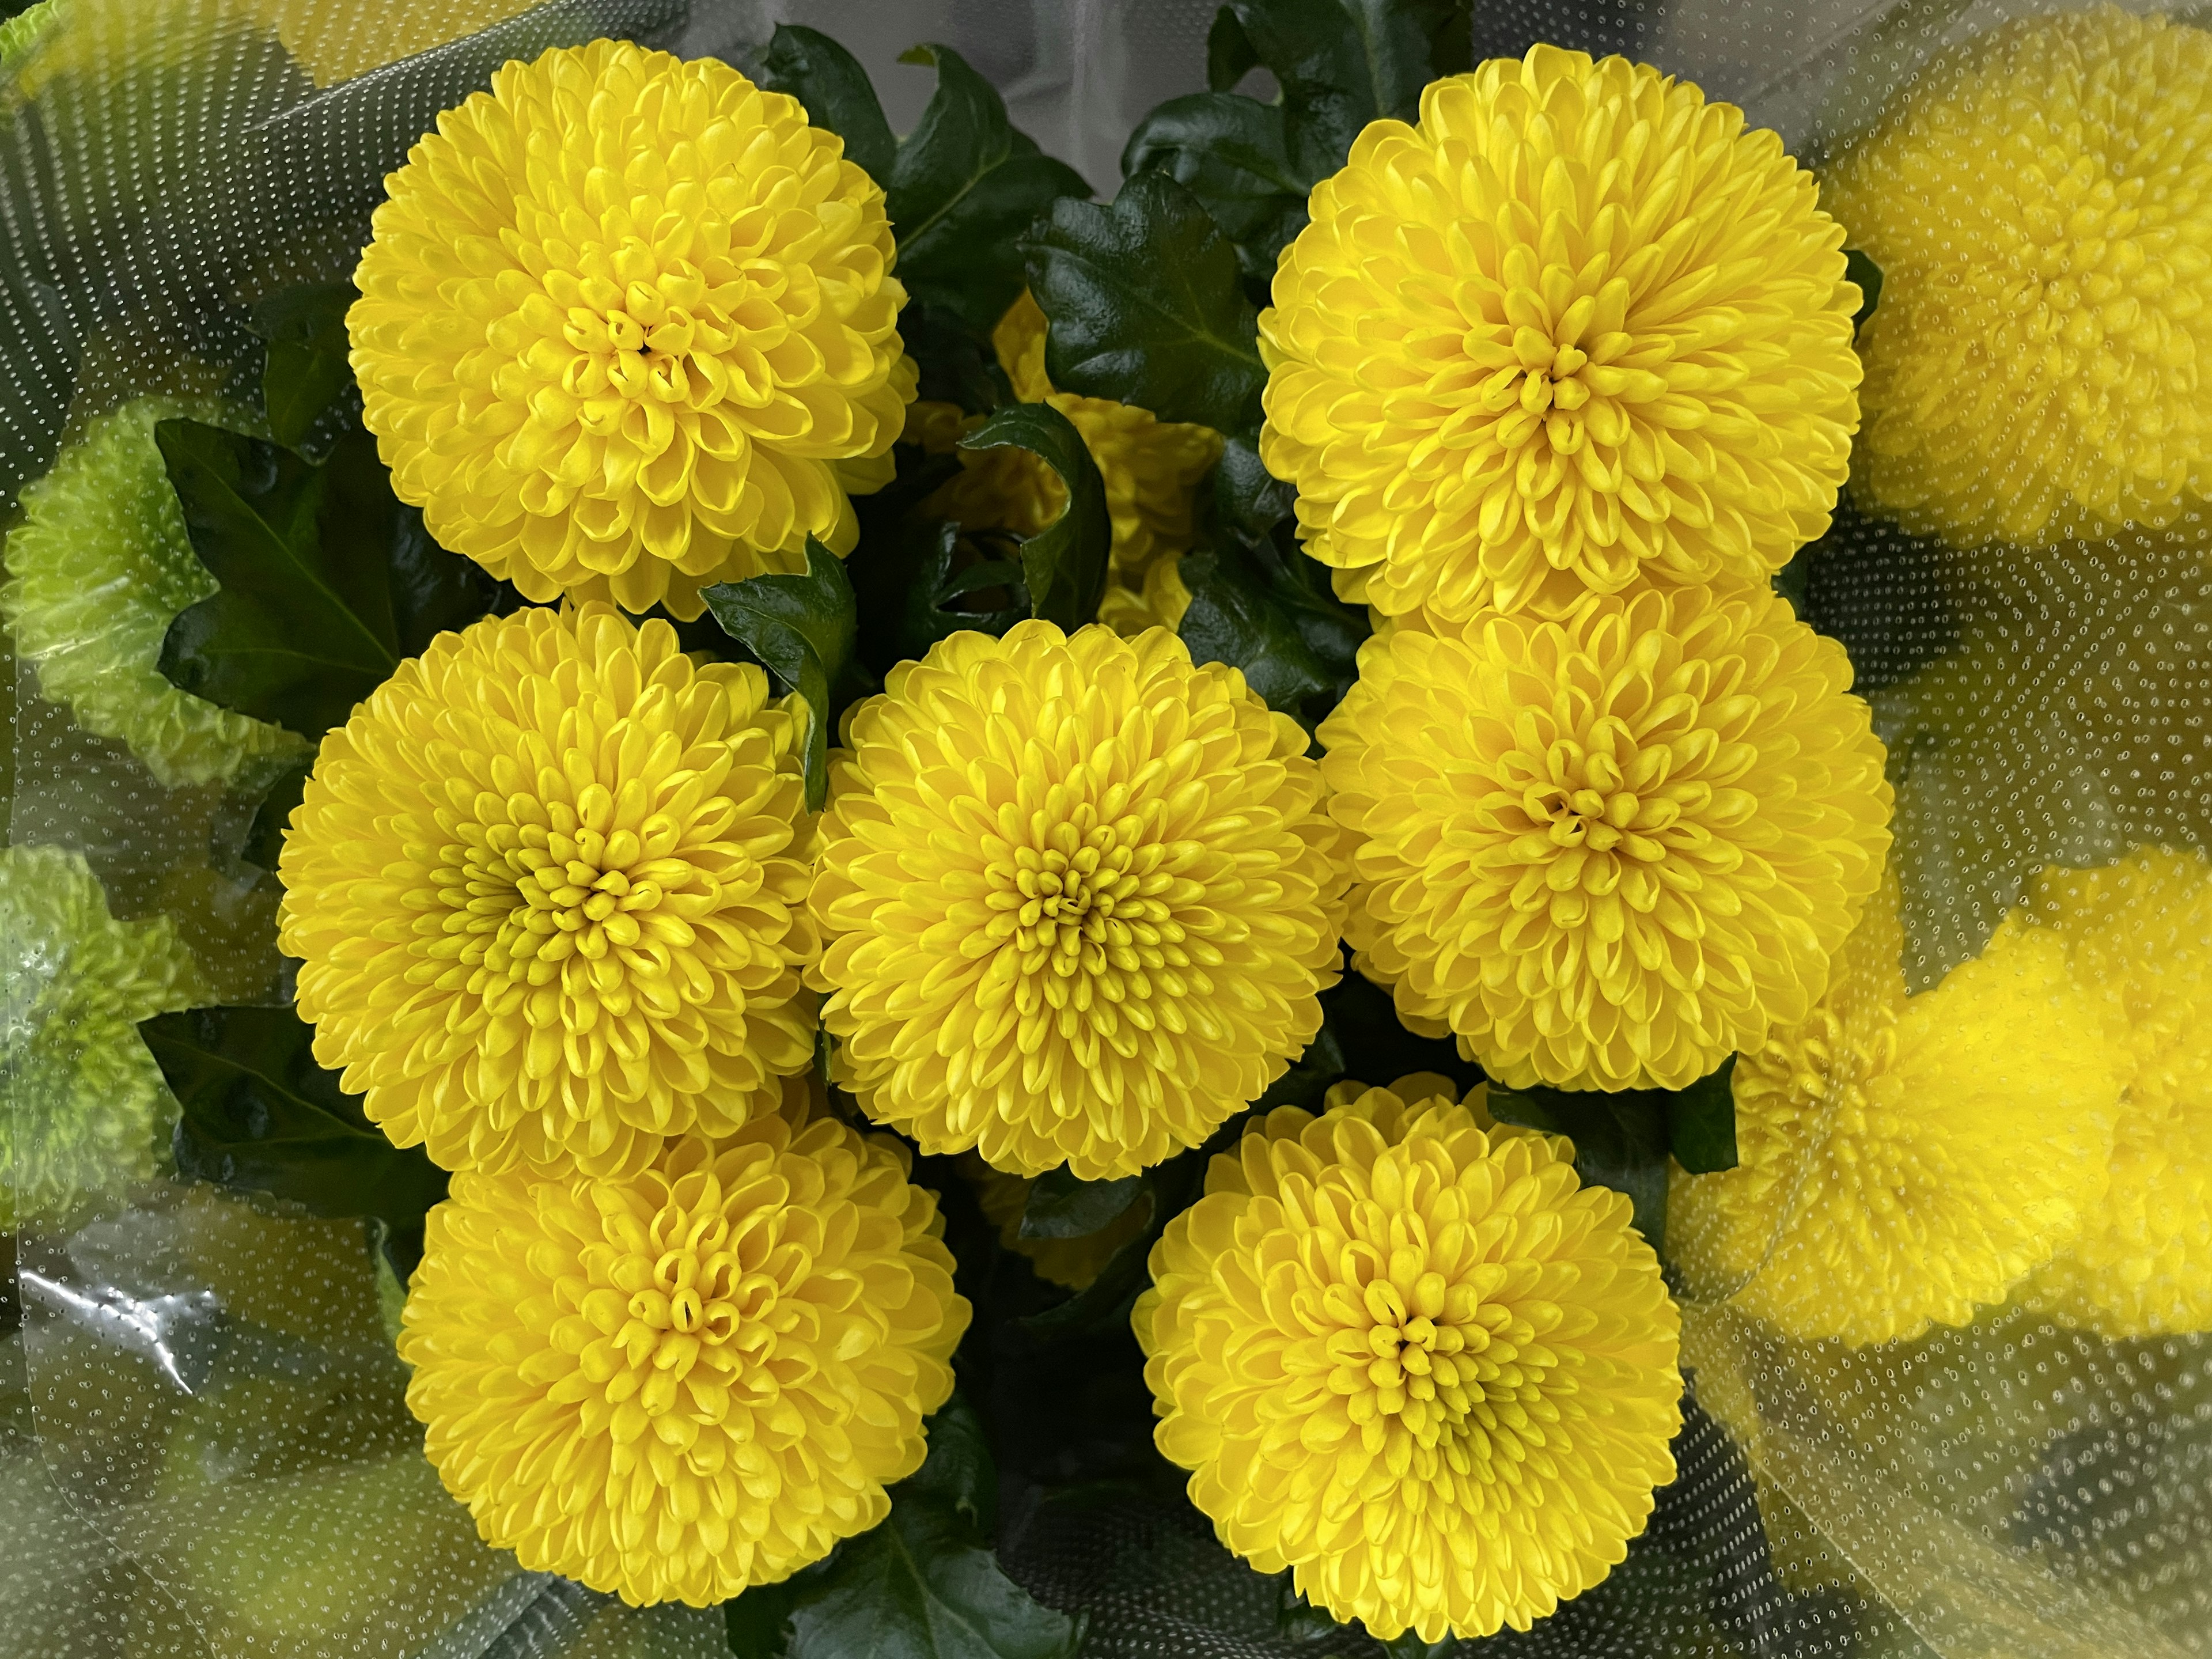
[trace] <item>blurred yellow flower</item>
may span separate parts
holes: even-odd
[[[772,1112],[722,1140],[692,1134],[670,1142],[647,1170],[617,1180],[464,1171],[428,1221],[426,1249],[407,1301],[399,1352],[415,1369],[407,1403],[428,1425],[427,1453],[492,1547],[514,1549],[525,1569],[556,1572],[635,1604],[672,1600],[707,1606],[785,1577],[885,1516],[885,1486],[915,1471],[925,1455],[921,1422],[951,1392],[950,1360],[971,1311],[955,1291],[933,1195],[908,1184],[909,1154],[887,1136],[865,1139],[832,1119],[799,1127]]]
[[[904,300],[880,190],[787,95],[760,90],[729,66],[603,40],[509,64],[414,147],[375,215],[349,322],[366,416],[402,498],[422,507],[431,533],[535,599],[608,599],[635,612],[660,602],[680,618],[701,614],[700,585],[802,567],[806,537],[848,550],[858,531],[846,489],[876,484],[915,385],[895,325]]]
[[[1524,1132],[1492,1137],[1438,1079],[1411,1079],[1400,1087],[1443,1086],[1422,1099],[1352,1085],[1320,1116],[1283,1107],[1248,1127],[1238,1151],[1213,1158],[1201,1200],[1171,1221],[1151,1259],[1154,1282],[1132,1314],[1161,1422],[1155,1437],[1164,1455],[1193,1473],[1189,1492],[1227,1545],[1265,1573],[1292,1569],[1297,1589],[1340,1621],[1357,1618],[1385,1642],[1412,1629],[1425,1644],[1528,1625],[1606,1577],[1650,1515],[1653,1489],[1674,1475],[1668,1444],[1679,1425],[1678,1315],[1621,1194],[1579,1185],[1561,1140]]]
[[[485,28],[528,9],[537,0],[246,0],[246,9],[272,27],[289,52],[300,61],[317,87],[327,87]]]
[[[2201,182],[2212,167],[2212,33],[2106,6],[2009,22],[1922,70],[1876,126],[1838,157],[1826,185],[1828,206],[1884,273],[1879,305],[1861,334],[1867,426],[1855,456],[1853,489],[1914,530],[1968,544],[1995,538],[2040,545],[2131,522],[2163,525],[2212,486],[2212,201]]]
[[[1019,1229],[1035,1179],[997,1171],[973,1152],[963,1154],[958,1161],[961,1171],[972,1186],[986,1219],[996,1229],[1000,1245],[1027,1258],[1041,1278],[1069,1290],[1079,1291],[1092,1284],[1110,1259],[1123,1246],[1143,1233],[1152,1217],[1152,1201],[1149,1193],[1141,1193],[1131,1206],[1097,1233],[1071,1237],[1024,1237]]]
[[[1462,627],[1435,617],[1376,636],[1361,649],[1359,681],[1320,729],[1332,813],[1356,838],[1348,938],[1362,971],[1392,988],[1401,1019],[1425,1035],[1451,1034],[1500,1083],[1595,1089],[1683,1086],[1805,1018],[1828,980],[1829,963],[1880,877],[1891,802],[1883,757],[1842,647],[1796,621],[1785,600],[1748,586],[1588,596],[1564,622],[1510,615]]]
[[[1182,555],[1162,556],[1146,572],[1139,585],[1111,580],[1099,605],[1098,619],[1125,637],[1133,637],[1154,626],[1177,631],[1192,599],[1182,574]]]
[[[325,742],[283,848],[280,945],[300,960],[298,1007],[318,1028],[313,1048],[397,1145],[421,1144],[444,1167],[632,1173],[672,1135],[730,1133],[781,1097],[781,1079],[812,1063],[815,1017],[798,971],[815,947],[804,906],[811,848],[792,699],[771,702],[764,673],[753,665],[692,665],[665,622],[635,627],[608,606],[488,617],[407,661]]]
[[[999,1170],[1032,1176],[1064,1164],[1085,1181],[1128,1175],[1195,1143],[1279,1075],[1319,1029],[1318,993],[1336,980],[1344,876],[1304,732],[1250,693],[1234,668],[1193,665],[1181,641],[1160,631],[1127,642],[1097,624],[1069,635],[1033,620],[998,638],[960,632],[890,673],[885,691],[848,713],[831,778],[811,908],[825,946],[808,982],[826,994],[823,1022],[837,1040],[835,1072],[872,1114],[939,1154],[975,1149]]]
[[[1851,321],[1860,295],[1845,279],[1841,228],[1816,206],[1816,187],[1770,131],[1745,131],[1742,112],[1646,66],[1543,46],[1426,88],[1417,126],[1377,120],[1354,142],[1347,166],[1312,191],[1310,223],[1283,254],[1260,340],[1270,372],[1261,451],[1271,471],[1298,486],[1297,515],[1309,553],[1336,569],[1339,594],[1395,615],[1420,605],[1461,622],[1486,609],[1558,615],[1586,591],[1616,592],[1636,581],[1761,580],[1826,528],[1857,420]]]
[[[2079,1234],[2103,1192],[2122,1078],[2098,1006],[2071,988],[2062,940],[2011,916],[1983,951],[1920,996],[1905,995],[1897,882],[1887,878],[1846,946],[1833,982],[1809,1019],[1739,1060],[1733,1077],[1740,1165],[1725,1172],[1673,1177],[1668,1243],[1692,1292],[1768,1321],[1791,1337],[1868,1344],[1912,1338],[1936,1324],[1962,1327]]]
[[[2106,1006],[2127,1081],[2110,1163],[2110,1186],[2078,1237],[2029,1283],[2027,1300],[2042,1312],[2117,1340],[2212,1329],[2212,866],[2202,854],[2142,848],[2115,864],[2091,870],[2046,869],[2023,907],[2028,918],[2066,940],[2076,986]]]

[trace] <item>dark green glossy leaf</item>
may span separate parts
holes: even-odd
[[[1072,1659],[1080,1644],[1081,1623],[1038,1604],[1001,1571],[990,1547],[995,1511],[996,1474],[978,1421],[957,1397],[930,1422],[928,1457],[915,1475],[891,1489],[891,1513],[879,1527],[843,1545],[831,1559],[794,1577],[788,1642],[780,1654],[798,1659]]]
[[[1690,1174],[1714,1173],[1735,1168],[1739,1161],[1732,1080],[1737,1058],[1732,1055],[1713,1073],[1668,1097],[1666,1106],[1668,1141],[1673,1158]]]
[[[1563,1091],[1540,1087],[1511,1091],[1493,1085],[1489,1091],[1489,1109],[1497,1119],[1567,1136],[1574,1143],[1576,1171],[1585,1184],[1605,1185],[1628,1195],[1634,1207],[1634,1225],[1663,1258],[1668,1194],[1668,1092],[1660,1090],[1613,1092]]]
[[[435,546],[416,513],[396,501],[372,440],[359,433],[340,441],[319,466],[277,445],[186,420],[170,420],[155,428],[196,553],[221,585],[221,592],[179,614],[165,639],[160,668],[179,689],[317,740],[440,631],[466,625],[489,610],[495,586],[478,568]]]
[[[1267,540],[1273,528],[1292,513],[1296,497],[1295,488],[1268,472],[1249,436],[1229,436],[1214,474],[1213,507],[1220,524],[1254,544]]]
[[[1347,1078],[1369,1085],[1388,1086],[1404,1075],[1432,1072],[1449,1078],[1462,1092],[1483,1079],[1480,1067],[1462,1059],[1451,1038],[1426,1038],[1407,1030],[1399,1020],[1390,994],[1346,963],[1338,983],[1320,995],[1323,1024],[1302,1057],[1271,1085],[1257,1104],[1264,1108],[1289,1104],[1319,1112],[1328,1087]]]
[[[811,124],[838,135],[844,142],[845,155],[881,185],[890,179],[896,148],[891,129],[865,69],[842,45],[815,29],[787,23],[779,24],[761,61],[760,85],[795,96],[806,111]]]
[[[1158,171],[1186,187],[1235,246],[1240,272],[1246,280],[1263,284],[1271,277],[1280,251],[1307,222],[1307,199],[1312,182],[1291,162],[1283,106],[1222,91],[1189,94],[1169,100],[1147,115],[1131,135],[1120,162],[1126,178]]]
[[[419,1148],[396,1148],[362,1115],[358,1098],[340,1090],[337,1075],[313,1061],[310,1028],[289,1007],[230,1007],[159,1016],[140,1023],[140,1032],[182,1109],[172,1141],[179,1172],[228,1188],[259,1191],[296,1202],[320,1216],[380,1218],[399,1241],[419,1242],[424,1212],[445,1195],[447,1178]]]
[[[1416,118],[1420,92],[1432,80],[1470,68],[1472,41],[1469,0],[1231,0],[1259,61],[1273,71],[1280,84],[1291,158],[1304,176],[1317,179],[1340,167],[1358,132],[1377,118]]]
[[[1881,268],[1865,252],[1854,248],[1845,250],[1847,279],[1859,287],[1862,292],[1862,302],[1853,319],[1855,331],[1862,326],[1877,307],[1885,277]]]
[[[1095,618],[1106,581],[1112,531],[1103,484],[1080,434],[1063,414],[1046,404],[1021,404],[1002,408],[976,431],[960,440],[960,447],[975,451],[1015,446],[1034,453],[1058,475],[1067,493],[1067,506],[1052,524],[1018,544],[1021,568],[1033,616],[1053,622],[1069,633]]]
[[[964,540],[958,526],[944,520],[915,520],[864,534],[850,571],[860,599],[861,646],[866,662],[881,672],[900,661],[919,659],[937,641],[957,631],[972,630],[1000,635],[1030,614],[1018,560],[987,556]],[[1010,603],[975,610],[962,608],[958,602],[995,592],[1007,595]]]
[[[1267,374],[1258,353],[1255,311],[1243,295],[1233,247],[1192,193],[1161,173],[1146,172],[1130,179],[1110,206],[1062,200],[1026,243],[1030,287],[1050,323],[1047,362],[1054,385],[1067,391],[1132,403],[1168,421],[1200,422],[1228,434],[1256,430]]]
[[[1231,7],[1224,4],[1218,9],[1209,28],[1206,44],[1206,70],[1208,88],[1217,92],[1229,92],[1260,61],[1256,51]]]
[[[936,65],[939,87],[912,135],[898,147],[886,189],[887,207],[899,247],[897,273],[912,298],[946,308],[977,331],[989,331],[1018,295],[1025,280],[1016,240],[1057,198],[1090,195],[1089,186],[1073,169],[1039,151],[1034,142],[1013,129],[997,90],[948,47],[924,44],[902,55],[902,62]]]
[[[350,281],[307,284],[283,289],[257,303],[252,309],[255,331],[269,343],[262,384],[270,431],[278,444],[297,450],[309,450],[318,426],[352,380],[345,313],[359,294]]]
[[[723,1604],[726,1642],[732,1659],[786,1659],[790,1651],[792,1613],[810,1579],[804,1572],[774,1583],[756,1586]],[[817,1571],[833,1571],[842,1546],[815,1567]]]
[[[1090,1182],[1078,1180],[1063,1168],[1039,1176],[1030,1189],[1019,1227],[1020,1236],[1031,1238],[1084,1237],[1100,1231],[1119,1218],[1142,1194],[1146,1183],[1141,1175]]]
[[[830,734],[846,704],[867,690],[866,675],[856,657],[857,612],[854,592],[841,560],[811,536],[806,543],[806,573],[765,574],[702,588],[702,597],[721,629],[754,653],[787,690],[796,691],[810,709],[805,761],[809,810],[819,810],[827,794],[826,754]]]
[[[1196,1200],[1202,1192],[1206,1168],[1213,1152],[1232,1144],[1242,1128],[1242,1117],[1233,1117],[1203,1146],[1183,1152],[1145,1172],[1141,1178],[1152,1195],[1152,1212],[1143,1231],[1116,1250],[1092,1283],[1066,1301],[1018,1322],[1027,1334],[1047,1340],[1068,1334],[1126,1326],[1130,1309],[1149,1279],[1149,1254],[1172,1218]]]
[[[311,760],[289,769],[270,784],[252,820],[241,850],[243,859],[268,871],[276,871],[284,834],[290,817],[303,799],[304,787],[312,769]]]
[[[1332,597],[1322,568],[1301,553],[1282,554],[1269,542],[1253,548],[1230,539],[1212,550],[1186,556],[1180,571],[1192,599],[1177,629],[1196,662],[1226,662],[1243,671],[1248,684],[1273,708],[1295,717],[1311,732],[1344,695],[1357,676],[1357,653],[1370,630],[1364,614]]]

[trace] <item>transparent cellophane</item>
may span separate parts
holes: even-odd
[[[424,1459],[389,1335],[398,1294],[371,1223],[323,1220],[160,1173],[159,1145],[78,1176],[70,1203],[31,1199],[81,1103],[73,975],[97,970],[46,935],[0,939],[0,1080],[20,1224],[0,1357],[0,1623],[9,1652],[53,1659],[167,1655],[708,1656],[726,1651],[718,1614],[679,1607],[631,1610],[488,1549]],[[246,299],[277,283],[346,275],[383,179],[416,137],[507,59],[605,33],[736,54],[786,19],[846,39],[909,120],[928,82],[895,56],[919,39],[962,48],[1005,89],[1018,121],[1110,192],[1121,137],[1151,103],[1201,85],[1207,1],[940,0],[934,5],[557,0],[532,8],[415,0],[64,0],[0,86],[0,489],[10,507],[69,443],[135,398],[235,398],[255,349]],[[2212,1338],[2185,1331],[2115,1341],[2010,1304],[1879,1346],[1793,1340],[1709,1283],[1683,1289],[1689,1395],[1676,1480],[1620,1568],[1553,1617],[1478,1647],[1504,1655],[1942,1656],[1944,1659],[2166,1659],[2212,1650]],[[2197,512],[2030,555],[1996,544],[1960,553],[1851,501],[1789,574],[1801,615],[1846,645],[1892,758],[1905,981],[1917,994],[1977,953],[2045,866],[2108,864],[2145,845],[2201,852],[2212,836],[2212,538]],[[121,922],[171,928],[209,1001],[281,1001],[272,875],[242,857],[262,771],[165,787],[125,742],[85,729],[11,646],[9,847],[66,848]],[[1672,6],[1504,0],[1475,9],[1478,58],[1545,40],[1639,57],[1738,104],[1817,170],[1940,52],[2041,7],[2004,0],[1684,0]],[[1116,1503],[1009,1513],[1003,1559],[1041,1600],[1090,1613],[1086,1653],[1234,1656],[1370,1650],[1286,1609],[1286,1590],[1229,1558],[1192,1510]]]

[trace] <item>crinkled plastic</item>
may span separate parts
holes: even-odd
[[[717,1614],[625,1608],[489,1551],[425,1462],[388,1333],[395,1292],[373,1223],[318,1220],[138,1167],[92,1202],[14,1234],[14,1293],[0,1319],[0,1624],[9,1651],[42,1659],[167,1655],[707,1656],[725,1651]],[[918,40],[953,45],[1004,89],[1017,122],[1109,192],[1127,130],[1155,102],[1201,87],[1211,0],[553,0],[528,9],[380,0],[52,0],[0,40],[0,507],[49,471],[64,445],[135,398],[219,398],[246,391],[251,299],[283,283],[347,273],[380,185],[415,136],[509,58],[606,33],[734,54],[787,19],[823,27],[863,58],[904,127],[930,85],[896,56]],[[1761,1271],[1808,1272],[1781,1243],[1811,1169],[1790,1172],[1774,1246],[1734,1282],[1683,1286],[1689,1423],[1651,1528],[1609,1579],[1534,1629],[1468,1652],[1974,1659],[2169,1659],[2212,1654],[2212,1335],[2187,1328],[2109,1337],[2042,1313],[2026,1273],[1969,1322],[1874,1346],[1794,1337],[1747,1310],[1741,1289]],[[1905,994],[1925,995],[1978,956],[2046,868],[2112,866],[2146,846],[2201,856],[2212,848],[2212,529],[2196,504],[2162,524],[2027,550],[1920,534],[1855,482],[1830,532],[1781,579],[1802,617],[1845,642],[1890,755]],[[125,742],[80,726],[10,647],[8,844],[72,854],[118,922],[180,940],[210,1002],[281,1001],[272,875],[245,857],[255,792],[236,778],[163,784]],[[1735,102],[1818,171],[1957,52],[2020,18],[2087,9],[2010,0],[1488,0],[1474,8],[1478,57],[1546,41],[1630,52]],[[1089,1652],[1232,1656],[1297,1652],[1274,1587],[1235,1565],[1187,1512],[1054,1507],[1006,1517],[1004,1559],[1042,1601],[1091,1613]],[[13,972],[0,1080],[18,1196],[66,1123],[51,1109],[67,1043],[33,1039],[67,954]],[[2212,1029],[2212,984],[2175,981],[2185,1018]],[[1944,487],[1996,502],[2006,477],[1963,471]],[[2203,1185],[2179,1224],[2212,1253]],[[2166,180],[2207,205],[2212,176]],[[2175,1108],[2212,1115],[2212,1092]]]

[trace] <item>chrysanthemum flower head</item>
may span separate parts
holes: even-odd
[[[635,627],[607,605],[483,619],[406,662],[325,742],[282,853],[281,946],[299,959],[298,1007],[317,1027],[314,1050],[398,1145],[421,1144],[445,1168],[580,1167],[606,1176],[640,1169],[668,1136],[732,1132],[812,1060],[813,1004],[798,980],[815,937],[803,911],[811,841],[797,743],[805,712],[769,696],[766,676],[752,665],[694,666],[665,622]]]
[[[1155,1439],[1170,1460],[1193,1472],[1189,1492],[1226,1543],[1264,1573],[1292,1569],[1297,1588],[1340,1621],[1356,1618],[1386,1642],[1411,1628],[1425,1643],[1521,1628],[1603,1578],[1649,1517],[1654,1488],[1674,1477],[1669,1443],[1679,1425],[1678,1316],[1621,1194],[1579,1185],[1561,1141],[1526,1132],[1492,1136],[1439,1079],[1407,1080],[1440,1091],[1410,1102],[1392,1090],[1349,1090],[1319,1116],[1283,1107],[1249,1127],[1237,1151],[1212,1159],[1201,1200],[1171,1221],[1151,1259],[1153,1281],[1132,1315],[1161,1421]]]
[[[801,568],[808,535],[843,551],[858,534],[846,487],[860,481],[855,465],[887,455],[915,385],[895,325],[903,299],[881,191],[790,96],[761,90],[730,67],[603,40],[509,64],[414,147],[375,216],[349,323],[366,416],[402,498],[421,506],[432,534],[536,599],[606,598],[635,612],[660,602],[683,618],[701,614],[700,585]]]
[[[125,742],[160,782],[173,788],[228,780],[261,763],[295,762],[307,754],[306,742],[295,734],[182,692],[161,674],[158,663],[167,631],[179,611],[215,594],[218,584],[195,553],[153,432],[158,421],[177,417],[215,419],[219,411],[203,404],[165,398],[137,399],[94,421],[63,451],[48,473],[21,492],[21,519],[5,538],[8,581],[0,589],[0,611],[13,629],[17,654],[35,667],[43,695],[68,707],[86,731]]]
[[[1035,1176],[1065,1163],[1082,1180],[1127,1176],[1194,1143],[1267,1087],[1309,1043],[1321,1022],[1317,993],[1335,980],[1344,879],[1304,732],[1249,692],[1234,668],[1193,663],[1182,642],[1161,630],[1127,641],[1095,623],[1070,635],[1034,620],[999,638],[960,632],[890,672],[884,692],[849,712],[832,774],[811,907],[825,945],[809,981],[822,992],[839,1075],[871,1113],[939,1153],[975,1149],[1000,1170]]]
[[[1076,1237],[1024,1237],[1019,1230],[1035,1180],[997,1170],[972,1152],[961,1155],[958,1165],[973,1188],[986,1219],[996,1229],[1000,1246],[1026,1258],[1040,1278],[1071,1291],[1081,1291],[1093,1283],[1116,1252],[1143,1233],[1152,1218],[1152,1201],[1149,1192],[1142,1193],[1127,1208],[1097,1232]]]
[[[0,1078],[6,1079],[7,1109],[0,1111],[0,1231],[66,1225],[85,1200],[155,1175],[159,1113],[172,1103],[161,1073],[136,1031],[138,1020],[190,1007],[200,996],[199,974],[170,916],[123,922],[111,917],[104,890],[81,853],[55,846],[0,848]]]
[[[1417,126],[1377,120],[1355,140],[1346,167],[1312,191],[1310,223],[1283,254],[1260,337],[1270,373],[1261,452],[1271,471],[1298,486],[1297,515],[1309,552],[1336,569],[1339,594],[1393,614],[1422,605],[1462,622],[1484,608],[1557,613],[1586,591],[1616,592],[1638,580],[1762,580],[1826,528],[1857,418],[1851,321],[1859,291],[1845,280],[1841,228],[1816,206],[1816,187],[1770,131],[1745,131],[1742,112],[1646,66],[1543,46],[1426,88]]]
[[[1964,1326],[1979,1306],[1998,1303],[2080,1230],[2103,1192],[2123,1075],[2099,1006],[2073,987],[2060,939],[2008,917],[1979,957],[1959,965],[1933,991],[1906,996],[1897,883],[1890,878],[1851,936],[1832,983],[1808,1019],[1739,1059],[1733,1078],[1740,1164],[1728,1171],[1673,1178],[1668,1249],[1694,1291],[1768,1321],[1792,1337],[1869,1344],[1914,1337],[1935,1324]]]
[[[1882,866],[1891,795],[1866,704],[1847,693],[1851,672],[1843,647],[1797,622],[1785,600],[1748,586],[1588,596],[1563,622],[1520,613],[1462,628],[1436,617],[1375,638],[1361,649],[1359,681],[1321,728],[1333,814],[1357,839],[1349,938],[1362,970],[1392,988],[1401,1019],[1427,1034],[1456,1033],[1464,1051],[1508,1086],[1681,1087],[1806,1016]]]
[[[2133,521],[2162,525],[2212,489],[2212,33],[2106,6],[2016,20],[1923,69],[1875,128],[1838,157],[1826,185],[1828,206],[1884,273],[1879,305],[1861,333],[1867,425],[1854,462],[1853,489],[1914,530],[1969,544],[1995,538],[2039,545]]]
[[[2027,918],[2067,943],[2077,990],[2103,1005],[2113,1025],[2126,1085],[2109,1164],[2111,1183],[2079,1236],[2028,1284],[2028,1301],[2051,1316],[2118,1340],[2212,1329],[2212,866],[2201,854],[2144,847],[2114,864],[2088,870],[2047,869],[2036,882],[2023,908]]]
[[[425,1251],[407,1302],[399,1352],[415,1369],[407,1402],[428,1427],[427,1453],[493,1547],[514,1549],[526,1569],[556,1572],[633,1602],[711,1604],[788,1576],[887,1514],[885,1486],[916,1469],[925,1455],[921,1424],[951,1389],[951,1356],[968,1323],[933,1195],[908,1183],[908,1155],[887,1136],[865,1139],[832,1119],[799,1127],[772,1113],[721,1140],[693,1134],[670,1142],[645,1170],[616,1180],[465,1171],[428,1221]]]

